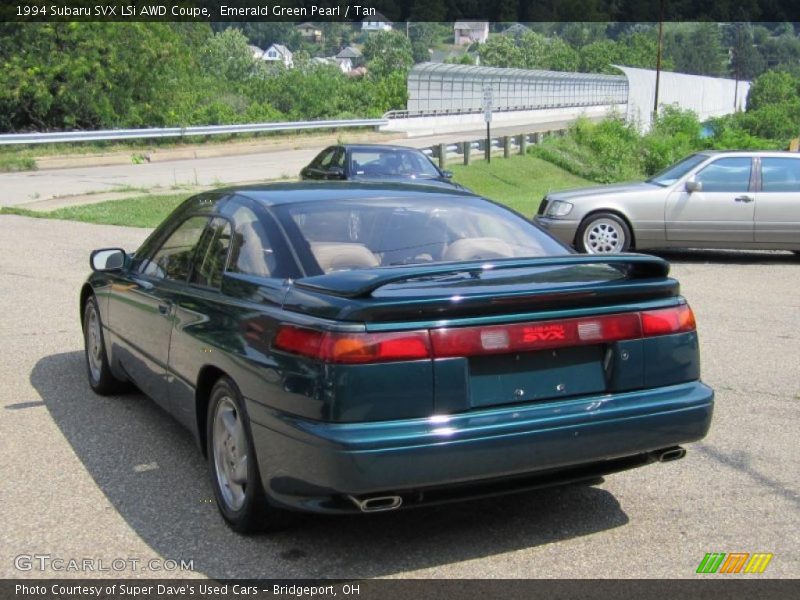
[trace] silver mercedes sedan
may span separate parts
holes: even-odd
[[[695,153],[644,182],[582,188],[550,193],[542,201],[535,222],[565,243],[585,253],[613,253],[654,248],[689,248],[770,249],[791,250],[800,255],[800,153],[778,152],[708,152]]]

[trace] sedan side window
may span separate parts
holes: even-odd
[[[219,289],[222,281],[222,275],[226,265],[231,241],[231,227],[229,222],[225,219],[216,216],[211,222],[205,231],[199,244],[193,270],[190,279],[190,283],[212,288]]]
[[[800,159],[794,158],[772,158],[766,157],[761,159],[762,169],[762,191],[767,192],[796,192],[800,191]]]
[[[750,189],[751,169],[751,157],[731,157],[717,160],[704,168],[696,175],[696,181],[702,183],[702,192],[746,192]]]
[[[189,275],[193,257],[209,218],[196,216],[186,220],[170,235],[152,257],[143,261],[139,268],[140,273],[153,277],[181,281],[186,281]]]

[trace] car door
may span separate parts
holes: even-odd
[[[212,347],[234,343],[230,336],[229,314],[220,292],[223,274],[227,261],[232,238],[231,225],[225,218],[216,215],[209,222],[198,243],[186,285],[177,290],[173,298],[174,315],[169,343],[168,364],[166,379],[170,409],[176,418],[191,429],[196,423],[194,395],[197,375],[201,364],[214,364],[217,357],[212,356]]]
[[[794,248],[800,247],[800,157],[760,157],[760,186],[756,194],[755,211],[755,242],[760,243],[784,244]]]
[[[754,242],[755,181],[752,157],[735,156],[719,158],[700,168],[691,179],[702,186],[696,191],[688,192],[682,182],[668,196],[665,207],[665,225],[667,241],[689,242],[697,246],[745,245]]]
[[[166,380],[170,339],[174,316],[174,304],[176,295],[186,284],[195,251],[208,221],[208,216],[191,216],[181,222],[152,254],[141,261],[129,275],[128,284],[116,286],[112,291],[109,306],[110,318],[120,345],[120,362],[128,375],[141,390],[169,410]]]

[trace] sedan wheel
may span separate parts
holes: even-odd
[[[631,242],[630,230],[625,222],[617,216],[609,213],[600,213],[589,218],[582,225],[578,233],[578,249],[588,254],[600,254],[625,252],[630,248]]]
[[[212,389],[209,403],[206,435],[212,485],[220,512],[231,528],[241,533],[250,533],[265,529],[277,529],[289,523],[291,514],[286,511],[270,506],[265,494],[260,476],[249,421],[241,394],[233,381],[226,377],[221,377]]]

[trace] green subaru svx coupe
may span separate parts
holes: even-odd
[[[712,417],[713,391],[701,382],[695,318],[663,260],[643,255],[584,256],[575,253],[519,214],[468,192],[421,185],[328,182],[262,185],[213,191],[189,198],[131,255],[118,248],[94,250],[90,260],[93,271],[79,294],[88,378],[95,393],[113,394],[130,381],[192,431],[209,462],[212,485],[221,514],[234,529],[243,532],[282,525],[293,512],[377,512],[573,482],[595,482],[601,475],[684,456],[683,444],[704,438]]]

